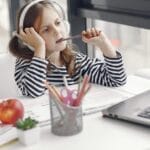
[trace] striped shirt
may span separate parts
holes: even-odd
[[[104,86],[115,87],[120,86],[126,83],[126,76],[125,71],[123,65],[121,54],[118,52],[118,57],[116,58],[109,58],[105,56],[103,61],[97,58],[93,59],[92,59],[87,56],[80,53],[76,53],[75,65],[76,71],[74,75],[70,77],[67,71],[65,66],[60,67],[54,66],[56,65],[51,64],[49,73],[47,70],[47,67],[48,61],[44,59],[33,57],[32,60],[24,59],[20,58],[16,60],[15,73],[15,79],[17,84],[23,95],[34,97],[37,97],[43,95],[46,89],[45,86],[44,81],[47,80],[50,84],[59,85],[64,85],[63,78],[64,74],[67,77],[68,85],[77,84],[80,79],[80,76],[84,76],[85,74],[89,74],[90,78],[90,82],[93,83],[99,84]]]

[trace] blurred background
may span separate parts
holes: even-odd
[[[150,30],[142,28],[134,27],[115,23],[93,19],[92,22],[93,26],[99,28],[106,33],[109,38],[113,44],[122,54],[124,58],[124,61],[127,72],[130,74],[134,73],[138,70],[144,68],[149,68],[150,66]],[[6,53],[8,53],[8,44],[13,28],[11,24],[12,20],[14,21],[15,16],[11,16],[10,7],[10,3],[15,4],[15,0],[14,2],[9,0],[0,0],[0,55]],[[67,0],[54,0],[58,2],[63,6],[67,14]],[[94,51],[94,55],[98,57],[101,57],[100,53],[98,50]],[[20,0],[21,6],[29,0]],[[90,46],[89,48],[88,46],[88,51],[90,51]],[[88,53],[90,56],[90,52]]]

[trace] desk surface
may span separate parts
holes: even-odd
[[[2,147],[0,147],[0,150],[51,150],[49,149],[56,150],[79,150],[83,149],[88,150],[150,150],[150,132],[149,128],[142,126],[134,124],[102,117],[100,112],[95,114],[94,114],[83,117],[83,131],[77,135],[66,137],[57,136],[51,133],[50,129],[50,125],[45,127],[41,128],[41,137],[39,143],[35,145],[29,146],[31,147],[26,147],[22,145],[17,141],[10,144],[5,145]],[[111,101],[108,100],[115,100],[119,98],[123,98],[125,96],[136,95],[134,94],[140,93],[150,88],[150,80],[143,79],[139,77],[132,76],[128,79],[128,83],[124,86],[116,89],[112,89],[106,90],[106,88],[97,87],[91,90],[92,96],[89,92],[89,95],[87,99],[91,99],[89,104],[94,106],[94,101],[93,101],[96,97],[100,97],[96,101],[101,103],[98,104],[103,104],[104,101],[106,103]],[[28,107],[31,106],[29,99],[24,99]],[[35,101],[39,101],[41,99],[43,104],[43,97],[38,99],[35,99]],[[116,94],[115,90],[118,92]],[[44,115],[45,117],[45,112]]]
[[[26,147],[22,145],[17,141],[14,142],[10,144],[4,146],[0,148],[2,150],[51,150],[49,149],[56,150],[75,150],[80,149],[93,150],[91,149],[98,150],[150,150],[150,132],[149,128],[121,121],[114,120],[107,118],[103,118],[100,113],[95,114],[87,116],[84,116],[84,127],[82,132],[76,135],[67,137],[64,137],[53,135],[50,130],[50,126],[45,127],[41,129],[41,136],[40,140],[38,144],[27,147]]]

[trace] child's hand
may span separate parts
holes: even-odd
[[[86,30],[88,31],[83,31],[82,34],[82,40],[87,43],[92,44],[96,46],[98,46],[101,40],[100,36],[101,38],[101,31],[95,28],[91,28],[91,29]]]
[[[116,50],[114,48],[110,41],[104,33],[99,30],[95,29],[96,28],[92,28],[90,29],[86,30],[88,31],[83,31],[82,34],[82,40],[87,43],[89,44],[93,44],[95,46],[99,47],[103,54],[108,57],[112,58],[116,58],[117,56]]]
[[[24,32],[21,28],[20,33],[21,38],[23,41],[24,42],[29,45],[33,47],[35,50],[36,51],[40,50],[41,48],[43,51],[43,47],[45,51],[45,42],[41,36],[37,33],[33,27],[29,27],[31,28],[25,28]]]

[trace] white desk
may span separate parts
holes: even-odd
[[[100,112],[98,113],[83,117],[83,131],[77,135],[66,137],[57,136],[52,134],[50,130],[50,125],[45,127],[41,128],[41,139],[38,144],[30,146],[31,147],[26,147],[22,145],[17,141],[10,144],[5,145],[2,147],[0,147],[0,150],[83,150],[81,149],[90,150],[150,150],[150,132],[149,128],[121,121],[114,120],[107,118],[103,118]],[[103,102],[108,103],[105,101],[111,102],[108,100],[119,100],[119,98],[129,97],[138,93],[144,92],[145,90],[150,89],[150,80],[143,79],[139,77],[132,76],[128,79],[128,83],[123,87],[112,89],[106,90],[106,88],[98,87],[90,91],[93,94],[89,94],[88,98],[92,103],[96,96],[99,98],[95,101],[98,101],[103,104]],[[28,98],[28,102],[24,99],[30,107],[30,101]],[[39,97],[39,99],[35,99],[35,101],[43,100]],[[94,106],[91,102],[90,104]]]
[[[22,145],[17,141],[14,142],[8,145],[6,145],[2,147],[0,147],[1,150],[50,150],[79,150],[83,149],[88,150],[150,150],[150,132],[149,128],[133,124],[120,121],[116,121],[111,119],[101,117],[101,113],[97,113],[97,114],[86,116],[84,118],[84,127],[82,132],[76,135],[68,137],[64,137],[53,135],[50,130],[50,126],[48,126],[44,128],[42,128],[40,140],[38,144],[30,146],[31,147],[26,147]]]

